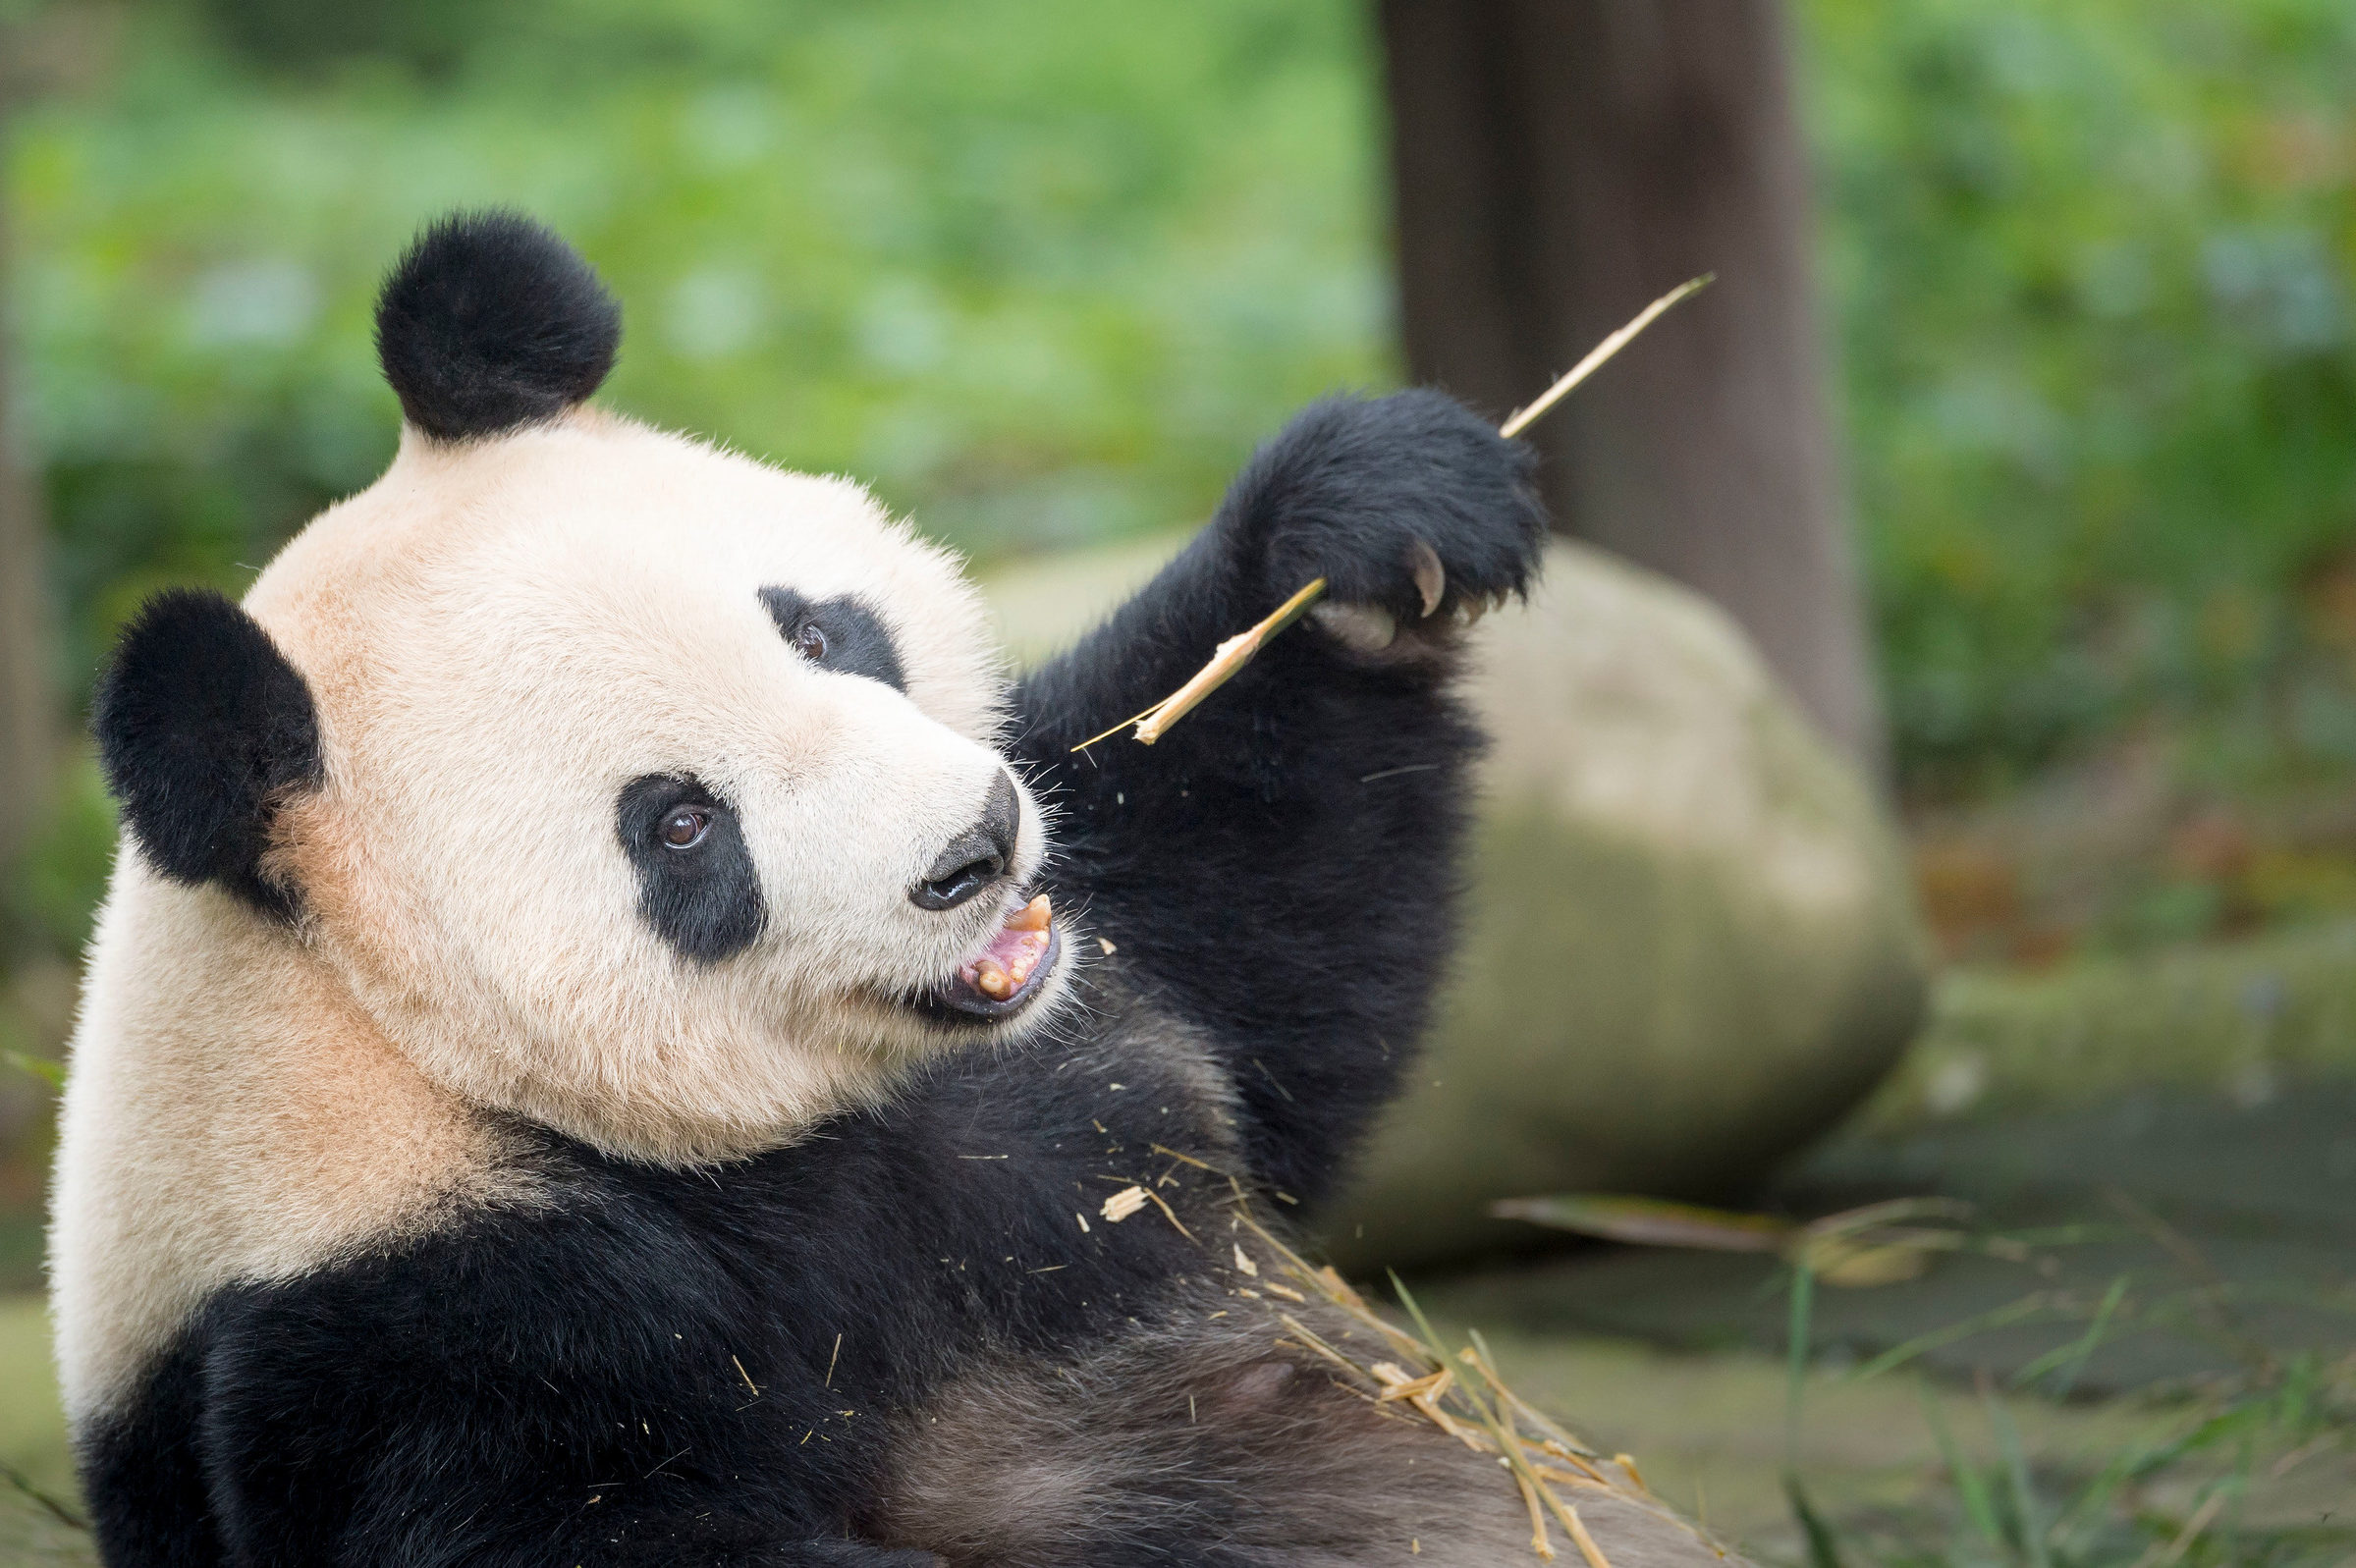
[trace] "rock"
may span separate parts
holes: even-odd
[[[2132,1102],[2154,1093],[2219,1097],[2248,1112],[2356,1076],[2356,921],[2342,920],[2263,932],[2246,939],[2142,952],[2082,955],[2046,971],[1954,967],[1942,976],[1926,1026],[1908,1057],[1844,1127],[1844,1133],[1903,1141],[1950,1123],[2003,1122]],[[2347,1171],[2356,1173],[2356,1142],[2349,1143]]]
[[[1428,1263],[1535,1241],[1529,1226],[1485,1217],[1495,1198],[1575,1190],[1725,1197],[1838,1120],[1895,1061],[1922,1018],[1929,961],[1898,844],[1873,792],[1811,732],[1728,618],[1686,590],[1583,546],[1558,542],[1531,605],[1481,622],[1472,693],[1491,733],[1463,950],[1414,1085],[1370,1142],[1357,1183],[1330,1222],[1331,1248],[1345,1267]],[[1060,646],[1148,574],[1172,546],[1164,540],[1028,568],[988,583],[1017,659],[1035,659]]]

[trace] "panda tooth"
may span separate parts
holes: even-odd
[[[1048,894],[1040,893],[1032,898],[1025,906],[1006,921],[1006,929],[1026,932],[1043,931],[1052,919],[1052,907]]]
[[[981,992],[995,1000],[1004,1000],[1014,987],[1005,970],[993,961],[986,961],[978,967],[974,983]]]

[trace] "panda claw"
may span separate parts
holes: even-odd
[[[1439,609],[1446,593],[1447,581],[1445,567],[1429,544],[1421,539],[1415,541],[1410,556],[1410,567],[1421,600],[1420,618],[1428,619]]]

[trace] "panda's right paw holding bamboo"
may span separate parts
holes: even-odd
[[[1535,574],[1547,530],[1547,517],[1531,482],[1534,455],[1450,397],[1417,389],[1375,400],[1332,399],[1310,406],[1257,454],[1231,493],[1229,515],[1257,571],[1259,592],[1275,604],[1320,576],[1328,586],[1310,619],[1335,643],[1353,654],[1395,656],[1444,647],[1484,610],[1523,593]]]

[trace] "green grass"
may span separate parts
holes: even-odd
[[[1847,1520],[1829,1518],[1809,1502],[1799,1442],[1811,1356],[1809,1272],[1791,1272],[1786,1493],[1812,1568],[1837,1568],[1844,1562],[1949,1568],[1996,1562],[2034,1568],[2149,1568],[2155,1563],[2339,1565],[2356,1552],[2356,1519],[2347,1503],[2356,1487],[2356,1349],[2329,1363],[2311,1353],[2282,1359],[2253,1348],[2236,1379],[2155,1407],[2151,1427],[2073,1466],[2035,1465],[2016,1409],[1984,1380],[1977,1400],[1995,1455],[1972,1455],[1957,1445],[1938,1395],[1920,1384],[1925,1424],[1939,1446],[1931,1497],[1910,1508],[1858,1509]],[[2084,1363],[2119,1306],[2125,1291],[2116,1286],[2087,1313],[2087,1334],[2060,1359],[2024,1368],[2010,1382],[2031,1387],[2047,1373]],[[1856,1370],[1851,1380],[1864,1383],[1905,1363],[1893,1353]],[[2203,1309],[2195,1291],[2181,1299],[2197,1317]]]
[[[0,1297],[0,1554],[9,1565],[92,1563],[86,1534],[62,1522],[50,1502],[76,1514],[78,1505],[51,1356],[49,1328],[44,1302],[33,1296]]]

